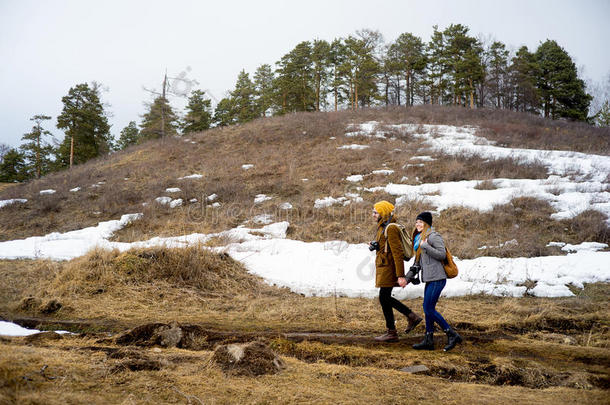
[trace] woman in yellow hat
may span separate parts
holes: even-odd
[[[386,242],[385,229],[387,225],[396,221],[394,215],[394,205],[385,200],[374,203],[373,216],[378,225],[375,241],[370,244],[369,248],[376,251],[376,286],[379,290],[379,299],[386,322],[387,332],[383,335],[376,337],[375,341],[386,342],[398,342],[398,336],[395,324],[393,308],[407,317],[408,324],[405,333],[410,333],[423,319],[413,312],[406,306],[391,296],[392,289],[397,286],[403,287],[407,285],[405,275],[403,258],[404,254],[398,227],[394,226],[389,227],[387,231],[387,245]]]

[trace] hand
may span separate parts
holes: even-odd
[[[408,283],[405,277],[399,277],[398,279],[398,283],[400,287],[404,288]]]

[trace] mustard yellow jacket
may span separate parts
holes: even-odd
[[[379,244],[380,248],[376,255],[376,287],[389,287],[398,286],[397,278],[405,276],[403,256],[404,255],[398,228],[394,226],[388,227],[387,238],[387,250],[386,247],[386,239],[384,234],[386,218],[379,221],[376,237],[376,240]],[[395,218],[392,218],[389,223],[396,222]]]

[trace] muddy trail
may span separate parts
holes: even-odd
[[[488,330],[478,325],[462,323],[456,325],[465,342],[448,354],[441,351],[446,341],[444,333],[435,333],[436,350],[423,353],[413,350],[411,346],[422,339],[424,330],[421,326],[409,335],[402,334],[398,343],[378,344],[371,335],[322,331],[295,331],[283,332],[270,330],[256,331],[219,330],[202,324],[158,323],[143,324],[133,327],[114,321],[61,320],[46,318],[32,318],[20,317],[11,320],[24,327],[43,329],[64,328],[76,333],[61,348],[65,350],[103,353],[110,359],[120,359],[111,372],[151,370],[161,370],[167,363],[150,356],[150,350],[160,354],[164,349],[177,348],[195,352],[212,351],[220,346],[264,342],[277,354],[294,358],[307,363],[323,363],[394,370],[439,378],[451,382],[465,382],[498,386],[505,385],[541,389],[552,387],[566,387],[580,389],[610,389],[610,351],[604,348],[578,345],[574,338],[602,325],[592,325],[588,322],[568,324],[552,320],[543,324],[504,325],[493,330]],[[48,345],[57,335],[45,331],[39,339],[34,335],[22,340],[23,345]],[[193,361],[195,356],[184,355],[172,357],[171,362]]]

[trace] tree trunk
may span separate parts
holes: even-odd
[[[406,107],[409,106],[409,96],[411,89],[410,76],[410,72],[411,71],[407,70],[406,75],[406,87],[405,91],[406,99],[405,105]]]
[[[70,159],[69,166],[71,169],[73,165],[74,149],[74,137],[75,136],[71,135],[71,139],[70,154]]]
[[[38,129],[37,145],[36,154],[36,164],[37,178],[40,178],[41,173],[40,150],[40,149],[41,128],[39,124]]]

